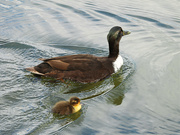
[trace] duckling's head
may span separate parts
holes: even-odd
[[[70,105],[74,106],[80,104],[80,99],[77,97],[71,97],[70,100]]]
[[[130,34],[130,32],[128,31],[123,31],[123,30],[122,28],[118,26],[113,26],[115,27],[111,28],[107,36],[107,39],[109,43],[109,57],[117,57],[119,54],[119,42],[122,37],[122,36]]]
[[[70,105],[72,105],[73,109],[73,113],[75,113],[81,109],[80,99],[77,97],[71,97],[70,100]]]

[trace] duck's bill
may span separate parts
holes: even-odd
[[[123,37],[124,35],[128,35],[132,32],[128,31],[123,31]]]

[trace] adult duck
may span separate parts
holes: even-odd
[[[39,59],[43,61],[42,63],[34,67],[26,68],[26,70],[38,75],[51,77],[59,79],[68,79],[84,83],[95,82],[103,79],[118,71],[121,67],[123,64],[123,60],[121,56],[119,54],[119,43],[122,37],[122,36],[130,34],[131,33],[127,31],[123,31],[121,27],[117,26],[111,28],[107,36],[107,38],[109,45],[109,55],[106,57],[98,57],[93,55],[87,54],[82,54],[63,56],[46,59]]]

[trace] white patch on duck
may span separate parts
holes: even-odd
[[[123,60],[121,56],[119,54],[117,58],[113,63],[114,71],[115,73],[120,69],[123,64]]]

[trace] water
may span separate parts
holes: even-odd
[[[109,0],[105,1],[81,1],[81,0],[66,2],[68,1],[44,0],[31,1],[25,0],[1,0],[0,3],[0,91],[0,134],[104,134],[168,134],[180,134],[180,69],[180,9],[180,2],[176,0],[157,1],[153,0],[140,1],[136,0],[128,1]],[[48,78],[40,78],[36,77],[23,69],[40,63],[39,58],[47,58],[59,56],[84,53],[93,54],[99,56],[104,56],[108,55],[108,47],[106,37],[109,29],[116,25],[121,26],[124,30],[128,30],[132,32],[131,34],[122,38],[120,45],[120,52],[124,59],[125,63],[121,71],[106,79],[97,83],[83,84],[67,81],[64,83]],[[67,100],[72,96],[79,96],[84,104],[82,110],[75,114],[63,117],[53,115],[50,111],[53,105],[58,101],[63,99]]]

